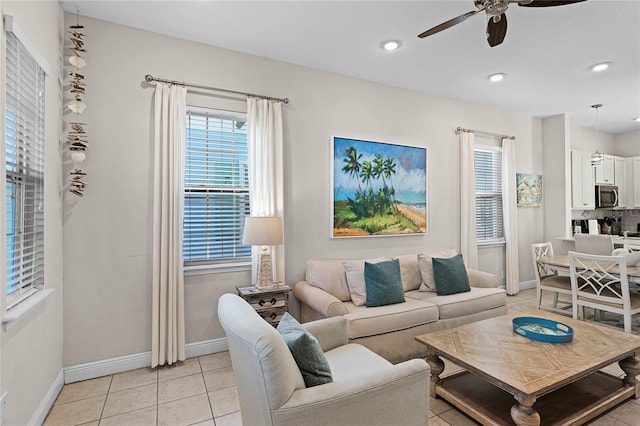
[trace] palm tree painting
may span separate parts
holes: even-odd
[[[427,232],[427,149],[423,148],[386,143],[334,137],[333,141],[332,228],[332,237],[351,237],[423,234]]]

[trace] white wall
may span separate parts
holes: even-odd
[[[596,149],[606,154],[613,155],[616,149],[616,144],[614,143],[615,135],[606,132],[598,131],[597,140],[595,129],[571,126],[571,134],[570,143],[571,149],[581,151],[594,152]]]
[[[614,140],[614,149],[613,154],[618,156],[627,157],[640,156],[640,129],[635,131],[629,132],[622,134],[615,135]]]
[[[37,2],[3,1],[1,5],[2,14],[12,15],[37,49],[51,67],[51,72],[46,81],[45,134],[45,287],[56,289],[46,302],[8,331],[0,331],[0,351],[1,367],[0,394],[8,392],[7,418],[2,423],[9,425],[24,425],[39,420],[35,415],[62,370],[62,305],[63,299],[62,276],[62,204],[61,200],[62,184],[60,143],[61,125],[61,109],[60,58],[62,11],[58,2],[43,1]],[[6,244],[4,233],[0,236],[2,247]],[[2,138],[2,152],[4,153],[4,138]],[[6,282],[3,274],[2,282]]]
[[[542,119],[543,135],[543,162],[544,166],[543,185],[545,197],[544,208],[544,241],[552,242],[556,254],[566,253],[567,249],[556,237],[570,235],[570,206],[571,188],[570,173],[571,161],[569,145],[572,135],[572,130],[570,126],[570,119],[564,114]]]
[[[459,220],[458,139],[453,130],[458,126],[517,136],[518,172],[540,172],[541,155],[533,155],[541,145],[539,120],[505,111],[476,106],[208,46],[150,33],[83,17],[87,35],[87,111],[83,114],[92,139],[86,162],[88,186],[85,197],[68,208],[64,230],[65,246],[64,266],[65,282],[64,362],[66,366],[150,350],[150,313],[152,106],[153,86],[143,82],[145,74],[200,84],[291,98],[291,104],[283,106],[284,114],[286,283],[292,286],[303,277],[305,262],[311,258],[348,258],[412,252],[449,247],[459,248]],[[333,135],[428,147],[429,235],[336,240],[329,238],[330,211],[330,139]],[[185,283],[187,343],[225,336],[216,321],[217,298],[224,292],[235,292],[234,286],[248,284],[248,273],[189,276]],[[542,209],[521,210],[521,281],[534,279],[527,245],[540,238],[530,230],[542,228]],[[200,96],[199,101],[243,111],[244,101]],[[501,252],[489,257],[481,256],[483,269],[492,270],[503,262]],[[297,303],[293,301],[293,311],[297,313]]]

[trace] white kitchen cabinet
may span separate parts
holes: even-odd
[[[591,166],[591,154],[587,152],[571,151],[571,172],[572,194],[572,208],[586,210],[591,209],[595,209],[595,178],[594,167]],[[637,166],[640,168],[640,164]]]
[[[614,185],[615,177],[615,159],[613,156],[605,155],[604,157],[604,161],[602,166],[595,167],[595,183],[605,185]]]
[[[627,207],[627,186],[626,165],[627,161],[626,158],[620,157],[615,157],[615,174],[614,183],[618,188],[618,207],[623,208]]]
[[[640,157],[632,157],[627,159],[627,193],[628,197],[627,204],[627,208],[640,208]]]

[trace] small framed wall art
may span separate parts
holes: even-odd
[[[427,148],[338,137],[332,137],[331,238],[426,234],[428,229],[427,222]]]
[[[542,203],[542,174],[516,173],[517,201],[517,207],[540,207]]]

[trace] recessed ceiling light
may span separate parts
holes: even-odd
[[[390,41],[385,41],[382,45],[383,49],[387,50],[388,51],[393,51],[399,48],[400,46],[400,42],[396,40],[388,40]]]
[[[640,116],[633,119],[635,120],[633,121],[640,122]]]
[[[504,79],[505,75],[504,73],[497,73],[489,76],[489,80],[492,82],[498,82]]]
[[[597,72],[603,71],[609,68],[610,63],[606,62],[605,63],[601,63],[593,65],[591,68],[592,71]]]

